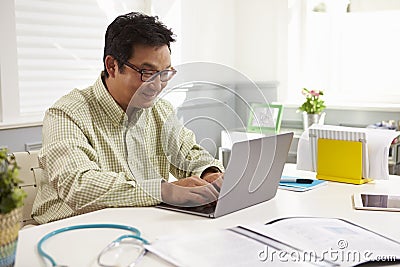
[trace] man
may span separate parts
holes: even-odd
[[[81,91],[76,89],[56,102],[46,113],[43,125],[43,147],[39,156],[40,165],[44,170],[44,177],[39,186],[38,193],[34,203],[32,215],[38,223],[44,223],[108,207],[137,206],[153,206],[161,201],[177,205],[198,205],[208,203],[218,198],[218,190],[221,184],[223,166],[202,148],[195,143],[193,132],[177,124],[172,106],[164,100],[156,100],[159,94],[176,72],[171,66],[170,45],[174,40],[172,31],[164,26],[157,18],[137,13],[130,13],[118,17],[109,25],[105,37],[104,58],[104,70],[94,85]],[[172,183],[167,182],[170,171],[178,180]]]

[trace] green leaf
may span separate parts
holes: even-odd
[[[19,176],[18,167],[15,159],[13,156],[9,156],[6,149],[2,148],[4,149],[0,149],[0,214],[4,214],[9,212],[16,208],[23,206],[24,200],[27,196],[26,192],[18,187],[21,182],[18,176]]]

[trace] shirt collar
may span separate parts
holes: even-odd
[[[115,126],[120,126],[126,124],[127,118],[126,114],[123,110],[114,99],[108,91],[103,82],[102,79],[103,71],[100,76],[98,78],[93,87],[94,87],[94,92],[95,96],[101,107],[107,115],[111,120]]]

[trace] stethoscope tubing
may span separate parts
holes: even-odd
[[[140,231],[136,228],[131,226],[116,224],[85,224],[83,225],[79,225],[69,226],[55,230],[47,234],[40,239],[37,245],[37,249],[40,256],[48,260],[49,260],[52,265],[53,266],[57,266],[57,264],[53,258],[47,253],[43,250],[42,246],[45,241],[54,236],[61,233],[74,230],[81,229],[105,228],[112,229],[118,229],[130,231],[135,234],[131,237],[133,237],[142,241],[146,244],[148,242],[139,236],[141,235]]]

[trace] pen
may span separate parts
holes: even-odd
[[[288,176],[282,176],[280,182],[293,183],[307,184],[311,184],[313,181],[313,179],[309,179],[299,178]]]

